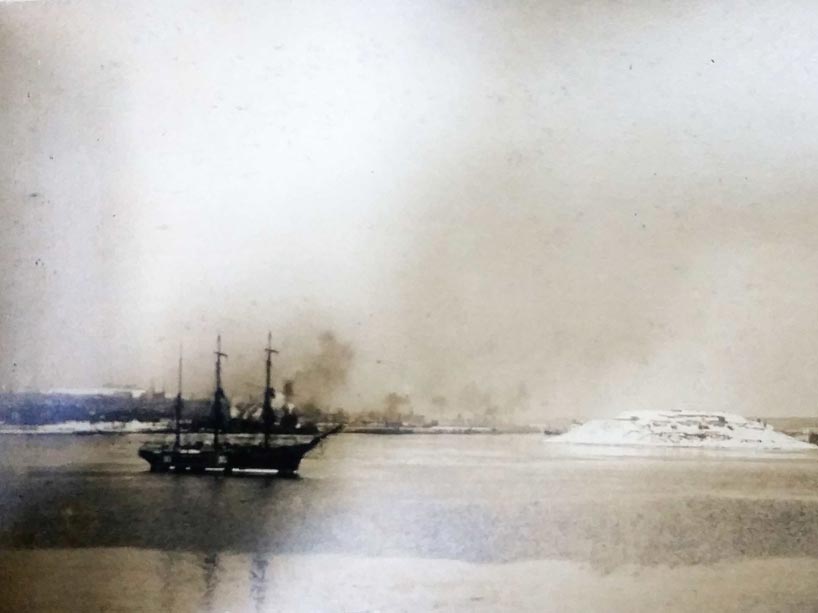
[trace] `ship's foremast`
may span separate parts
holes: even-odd
[[[183,407],[182,392],[182,348],[180,344],[180,350],[178,364],[178,384],[177,393],[174,405],[175,431],[175,447],[179,448],[181,444],[181,415]]]
[[[217,344],[215,369],[216,389],[215,389],[212,409],[213,431],[214,435],[213,440],[213,446],[216,450],[219,446],[219,431],[223,424],[223,415],[222,408],[225,397],[221,382],[221,359],[229,356],[221,351],[221,336],[217,335]]]
[[[272,364],[271,355],[279,352],[271,347],[271,333],[268,332],[268,343],[265,349],[266,355],[266,380],[262,413],[264,429],[264,444],[265,448],[269,447],[270,432],[275,421],[275,417],[272,408],[272,401],[275,397],[275,391],[271,384],[271,370]]]

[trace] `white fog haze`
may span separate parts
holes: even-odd
[[[256,393],[262,382],[267,331],[273,335],[275,385],[299,376],[328,405],[352,411],[383,407],[386,394],[408,395],[416,411],[432,416],[444,406],[453,413],[476,400],[529,420],[612,416],[627,410],[695,407],[752,416],[813,416],[818,408],[818,210],[815,172],[818,135],[818,15],[808,2],[753,2],[751,12],[726,3],[480,2],[295,3],[229,2],[12,3],[0,7],[0,385],[9,390],[130,384],[174,388],[179,344],[184,344],[186,387],[191,395],[211,392],[215,334],[222,334],[227,395]]]

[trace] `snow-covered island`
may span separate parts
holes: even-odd
[[[561,435],[548,439],[554,442],[605,445],[627,445],[661,447],[681,447],[778,450],[797,450],[816,449],[816,446],[776,431],[770,426],[757,421],[753,421],[736,414],[717,412],[705,412],[686,410],[667,410],[663,411],[628,411],[610,419],[597,419],[586,422]]]

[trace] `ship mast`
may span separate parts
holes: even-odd
[[[183,409],[182,390],[182,346],[180,343],[180,348],[178,364],[178,390],[174,405],[175,427],[175,446],[176,448],[180,447],[181,441],[181,424],[180,426],[182,407]]]
[[[228,358],[227,354],[221,351],[221,336],[217,335],[216,363],[215,368],[216,386],[213,403],[212,414],[214,430],[213,447],[217,450],[219,443],[219,429],[222,424],[223,419],[222,408],[222,402],[224,398],[224,393],[221,384],[221,357]]]
[[[272,367],[271,357],[273,353],[279,352],[271,347],[271,333],[268,331],[268,343],[265,349],[266,355],[266,381],[262,413],[264,428],[264,444],[265,448],[269,447],[269,442],[270,430],[274,423],[275,417],[272,410],[271,400],[275,397],[275,392],[271,385],[271,365]]]

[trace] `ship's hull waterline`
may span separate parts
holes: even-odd
[[[152,472],[165,472],[169,471],[203,473],[209,470],[218,470],[229,474],[233,469],[246,470],[274,470],[281,474],[293,474],[298,471],[302,458],[325,437],[321,435],[313,438],[310,442],[296,444],[263,446],[257,445],[225,445],[215,448],[178,447],[166,445],[149,443],[140,448],[138,455],[149,463]]]

